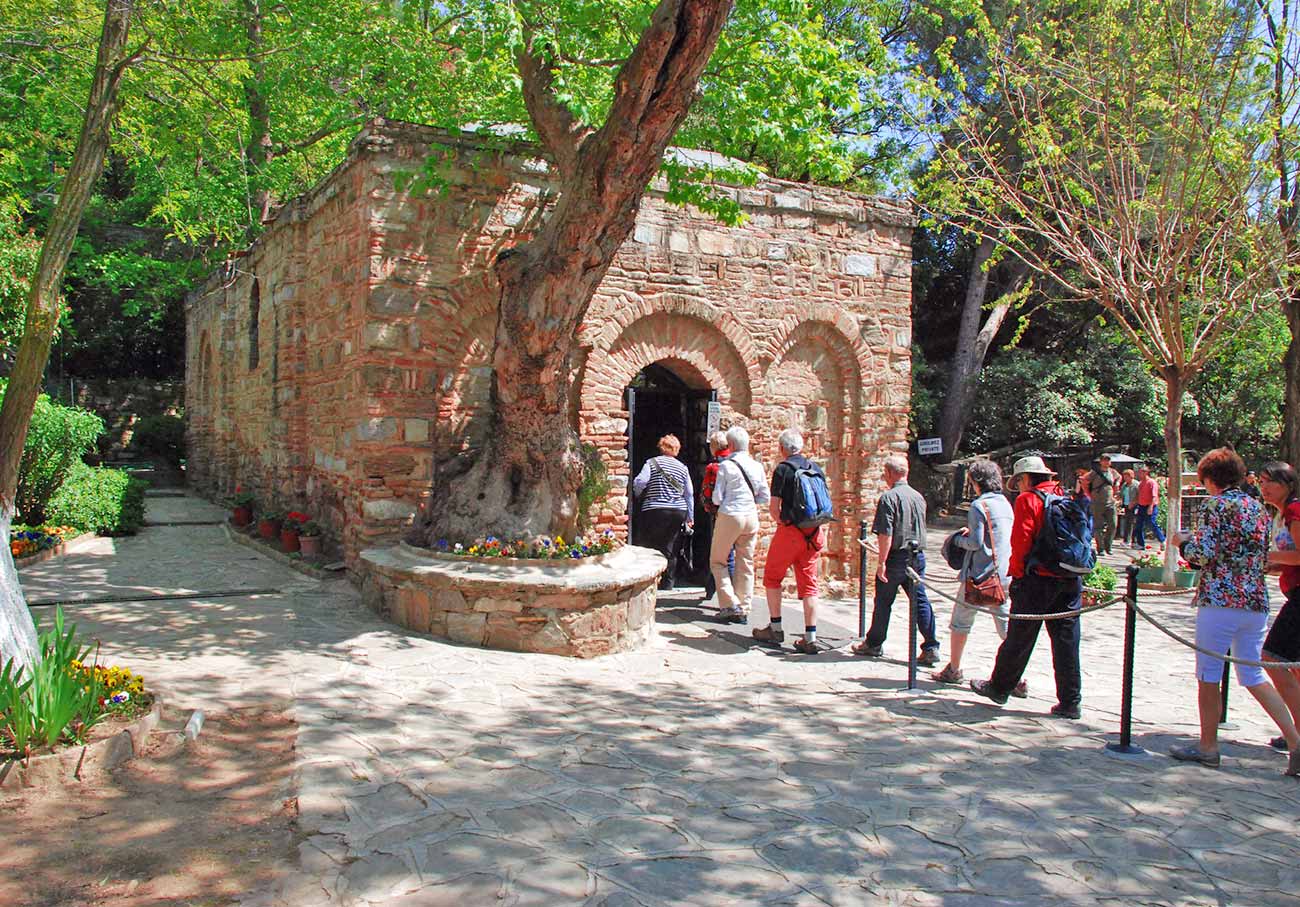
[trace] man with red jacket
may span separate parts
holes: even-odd
[[[1045,624],[1051,645],[1058,702],[1051,710],[1052,715],[1077,720],[1081,714],[1080,628],[1078,616],[1041,621],[1015,619],[1015,614],[1045,614],[1079,610],[1081,606],[1082,580],[1081,576],[1055,573],[1031,557],[1035,541],[1043,525],[1044,495],[1063,495],[1065,491],[1039,456],[1026,456],[1016,461],[1009,486],[1019,492],[1013,507],[1014,518],[1011,537],[1010,577],[1011,618],[1007,636],[999,648],[992,676],[986,681],[971,681],[971,690],[1000,704],[1004,704],[1026,669],[1038,636],[1040,626]]]

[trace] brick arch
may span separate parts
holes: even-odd
[[[655,362],[681,363],[676,370],[686,379],[692,370],[718,391],[719,401],[734,411],[747,416],[752,408],[754,387],[761,377],[753,360],[745,358],[721,326],[697,316],[659,311],[653,311],[625,325],[607,345],[603,343],[592,350],[587,360],[581,393],[582,410],[614,413],[623,409],[623,390],[643,368]],[[607,324],[602,330],[602,339],[611,329]]]
[[[435,448],[441,454],[454,453],[461,449],[478,447],[485,439],[488,426],[490,379],[482,370],[490,369],[496,320],[494,313],[482,312],[465,322],[454,349],[459,351],[459,357],[447,366],[439,381],[436,397],[437,410]]]
[[[760,353],[761,357],[769,362],[777,361],[796,343],[805,338],[813,330],[833,349],[843,352],[856,361],[858,370],[863,377],[869,374],[875,360],[872,352],[861,339],[860,325],[855,317],[841,308],[824,304],[814,304],[797,313],[792,313],[782,319],[775,334]]]
[[[821,320],[803,320],[784,333],[766,372],[787,358],[798,348],[810,345],[823,349],[833,363],[846,397],[843,401],[848,418],[855,418],[861,412],[863,384],[870,370],[872,359],[870,352],[860,341],[855,342],[852,335],[845,335],[840,324]]]
[[[585,318],[578,335],[579,343],[594,350],[610,351],[633,324],[655,314],[664,314],[697,320],[723,336],[746,366],[750,384],[754,385],[760,377],[757,365],[760,352],[749,331],[729,310],[689,295],[667,292],[645,296],[626,289],[612,297],[606,296],[600,309],[609,311],[605,318]]]

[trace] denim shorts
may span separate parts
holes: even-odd
[[[1201,607],[1197,609],[1196,630],[1196,643],[1203,648],[1225,655],[1230,647],[1232,656],[1259,661],[1268,620],[1267,612],[1236,608]],[[1201,682],[1216,683],[1221,681],[1224,671],[1224,662],[1220,659],[1197,652],[1196,657],[1196,676]],[[1238,664],[1235,669],[1240,686],[1250,688],[1266,682],[1266,676],[1262,668]]]

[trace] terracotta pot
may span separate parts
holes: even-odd
[[[300,547],[299,531],[295,529],[281,529],[279,535],[281,550],[285,553],[292,553],[298,551]]]
[[[280,522],[262,518],[258,524],[258,532],[260,537],[267,539],[273,539],[280,533]]]
[[[240,506],[234,506],[232,513],[232,521],[233,525],[239,528],[244,528],[252,522],[252,511],[250,507]]]
[[[299,536],[299,544],[301,553],[304,557],[317,556],[321,553],[321,536]]]

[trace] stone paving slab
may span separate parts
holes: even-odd
[[[1300,905],[1300,855],[1294,838],[1300,783],[1280,776],[1286,760],[1265,746],[1274,729],[1251,699],[1235,688],[1222,770],[1173,763],[1162,752],[1196,729],[1192,655],[1140,625],[1135,736],[1157,755],[1135,764],[1103,755],[1117,728],[1123,610],[1115,607],[1084,617],[1084,720],[1052,720],[1051,667],[1045,640],[1029,666],[1030,697],[1000,709],[964,690],[923,681],[919,691],[904,691],[906,626],[898,607],[883,660],[863,660],[834,649],[814,658],[749,645],[745,628],[716,625],[687,593],[663,602],[657,638],[646,650],[587,661],[473,649],[402,632],[370,615],[348,583],[312,581],[223,539],[217,526],[152,527],[134,539],[102,540],[90,551],[23,571],[28,595],[277,586],[280,595],[74,607],[75,620],[104,640],[105,653],[165,686],[177,707],[217,709],[273,697],[290,700],[299,723],[298,786],[304,844],[273,890],[249,893],[247,905],[582,905],[586,907],[665,907],[671,905]],[[818,620],[824,640],[847,640],[857,629],[857,602],[830,603]],[[997,646],[991,622],[978,622],[967,653],[967,676],[984,676]],[[1169,601],[1152,606],[1177,626],[1190,627],[1190,608]],[[936,600],[944,642],[949,607]],[[956,585],[939,566],[932,585]]]

